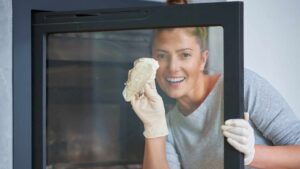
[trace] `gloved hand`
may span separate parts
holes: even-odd
[[[166,124],[165,111],[163,101],[161,97],[157,92],[154,80],[145,85],[145,91],[143,95],[141,96],[137,96],[133,99],[131,100],[131,104],[135,112],[144,124],[144,131],[143,133],[146,138],[154,138],[164,136],[168,134],[167,123]]]
[[[244,154],[244,161],[245,165],[249,165],[253,160],[255,152],[254,143],[255,143],[253,127],[252,129],[251,125],[246,120],[242,119],[230,119],[225,122],[225,125],[222,125],[223,135],[228,138],[227,139],[228,143],[234,147],[236,149]]]

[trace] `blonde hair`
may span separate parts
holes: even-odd
[[[199,45],[201,50],[204,51],[204,50],[208,50],[208,27],[183,27],[181,28],[163,28],[154,30],[154,31],[153,35],[151,39],[151,43],[152,45],[154,41],[153,41],[157,35],[159,33],[163,31],[171,31],[177,29],[185,29],[186,31],[186,32],[195,37]],[[165,2],[169,5],[183,4],[187,4],[188,3],[187,0],[168,0]]]
[[[154,30],[154,33],[152,39],[152,43],[155,38],[160,32],[167,31],[172,31],[180,29],[180,30],[184,30],[186,32],[190,35],[196,38],[196,42],[197,41],[199,45],[201,50],[203,51],[208,49],[208,27],[182,27],[180,28],[163,28]]]
[[[194,36],[199,44],[201,49],[203,50],[207,50],[208,48],[208,27],[185,27],[187,28],[182,28],[187,30],[187,32]],[[169,5],[184,4],[188,4],[187,0],[166,0],[166,3]],[[155,32],[153,37],[155,37],[158,32],[165,30],[171,30],[176,28],[164,28],[162,29],[157,29]]]

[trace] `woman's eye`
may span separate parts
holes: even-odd
[[[190,57],[192,55],[189,53],[182,53],[182,56],[185,58]]]
[[[157,54],[157,59],[162,59],[166,57],[166,54],[159,53],[161,54]]]

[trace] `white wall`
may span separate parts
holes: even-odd
[[[12,0],[0,0],[0,52],[1,50],[0,57],[0,169],[12,169]]]
[[[244,45],[245,67],[250,68],[269,81],[283,96],[298,116],[300,117],[300,57],[300,0],[244,0]]]

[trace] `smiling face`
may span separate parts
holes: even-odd
[[[159,68],[157,71],[156,79],[162,90],[170,97],[176,99],[180,99],[186,97],[193,97],[201,85],[203,77],[203,72],[208,54],[207,50],[202,51],[199,42],[193,33],[191,33],[191,28],[177,28],[175,29],[167,29],[161,30],[155,34],[153,42],[152,51],[153,58],[159,62]]]

